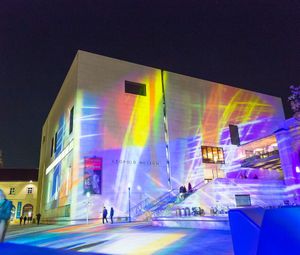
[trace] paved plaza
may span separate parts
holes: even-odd
[[[220,255],[233,254],[233,249],[230,231],[218,230],[209,230],[185,228],[176,228],[156,227],[152,226],[148,223],[139,223],[141,222],[109,224],[103,225],[99,222],[86,225],[64,226],[45,225],[17,226],[10,226],[6,240],[6,245],[2,249],[6,248],[6,254],[10,255],[7,251],[10,246],[17,245],[13,254],[39,254],[37,247],[42,247],[53,248],[57,250],[43,250],[43,254],[60,254],[73,254],[78,252],[98,254],[183,254]],[[19,245],[26,245],[25,248]]]

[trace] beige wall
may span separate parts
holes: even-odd
[[[21,214],[22,216],[23,206],[27,204],[31,204],[33,207],[33,218],[38,213],[37,208],[37,193],[38,182],[35,182],[16,181],[12,182],[0,182],[0,187],[4,192],[6,195],[7,199],[12,201],[17,211],[17,208],[18,202],[22,202],[22,209]],[[27,188],[32,186],[33,190],[32,194],[27,194]],[[15,195],[9,195],[10,191],[10,188],[15,188]],[[14,219],[15,222],[18,221],[15,217]]]
[[[54,152],[51,158],[51,150],[52,138],[54,138],[56,131],[60,133],[60,138],[59,142],[61,147],[60,151],[63,151],[73,140],[77,136],[73,134],[77,131],[76,124],[77,120],[75,118],[76,114],[74,111],[73,131],[70,135],[69,130],[70,111],[73,106],[76,112],[75,101],[75,96],[77,84],[77,54],[72,64],[64,81],[57,97],[48,115],[43,127],[41,141],[41,146],[39,170],[39,183],[38,208],[44,216],[47,212],[45,211],[46,207],[52,207],[52,205],[48,203],[47,196],[48,185],[47,181],[47,177],[45,173],[48,166],[54,161],[56,156]],[[68,160],[64,167],[68,169],[68,171],[72,171],[72,167],[73,163]],[[70,203],[68,199],[63,199],[63,206]],[[55,216],[57,212],[53,212]],[[59,154],[60,152],[55,153]]]

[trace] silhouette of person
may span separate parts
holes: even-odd
[[[107,216],[108,213],[106,208],[104,207],[103,211],[102,220],[102,221],[104,225],[104,221],[105,219],[107,224],[108,223]]]
[[[0,242],[4,242],[4,240],[6,232],[9,222],[11,216],[12,202],[9,200],[7,200],[5,195],[3,191],[0,188]]]
[[[20,225],[22,225],[23,217],[24,216],[20,216],[19,221],[20,219]]]
[[[114,211],[113,207],[111,207],[110,212],[110,216],[111,224],[113,224],[113,221]]]
[[[183,186],[180,186],[179,191],[179,193],[183,193]]]
[[[27,220],[27,216],[25,214],[24,219],[24,225],[25,225]]]
[[[37,220],[37,225],[41,224],[40,223],[41,215],[39,212],[36,216]]]
[[[192,193],[193,192],[191,183],[188,183],[188,193]]]

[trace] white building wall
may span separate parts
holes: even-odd
[[[212,173],[213,171],[216,178],[216,172],[219,173],[218,177],[224,177],[225,173],[232,170],[240,166],[235,160],[237,157],[237,145],[231,145],[229,130],[229,124],[233,124],[238,126],[241,143],[242,144],[264,137],[271,134],[278,129],[285,118],[280,98],[212,82],[169,72],[164,72],[164,78],[167,114],[169,129],[170,151],[170,158],[173,184],[178,186],[187,185],[190,181],[193,186],[200,182],[205,178],[213,178]],[[212,146],[223,147],[225,159],[225,164],[206,164],[202,162],[201,146]]]
[[[231,145],[228,128],[229,123],[238,125],[242,144],[272,133],[284,119],[281,100],[278,98],[164,71],[163,83],[161,70],[105,57],[90,53],[79,51],[74,61],[45,123],[43,130],[41,149],[40,171],[41,202],[41,206],[44,210],[43,214],[49,217],[67,217],[74,219],[95,218],[100,217],[103,206],[115,208],[116,216],[128,216],[129,196],[129,189],[131,206],[147,198],[153,199],[169,190],[167,167],[166,140],[169,140],[169,148],[173,187],[178,187],[189,182],[195,184],[205,179],[205,170],[211,168],[212,164],[202,164],[201,145],[219,146],[224,148],[226,164],[218,167],[225,171],[231,168],[235,158],[236,146]],[[85,179],[89,172],[86,161],[93,158],[99,161],[102,181],[98,183],[102,192],[97,191],[88,198],[85,193]],[[124,92],[125,80],[146,85],[146,96],[135,95]],[[51,159],[50,155],[51,140],[59,130],[59,149]],[[165,88],[168,133],[165,137],[163,105],[163,84]],[[71,135],[68,133],[69,111],[74,105],[74,129]],[[72,148],[68,147],[72,141]],[[64,157],[60,156],[67,151]]]

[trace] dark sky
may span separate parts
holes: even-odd
[[[1,118],[0,133],[0,148],[4,152],[5,167],[38,167],[41,130],[43,124],[76,53],[80,49],[104,55],[217,82],[282,97],[287,118],[292,116],[287,100],[289,93],[289,86],[293,84],[300,85],[300,1],[293,0],[249,1],[215,1],[211,0],[183,1],[172,0],[106,1],[73,0],[69,1],[43,0],[2,0],[0,10],[0,114]]]

